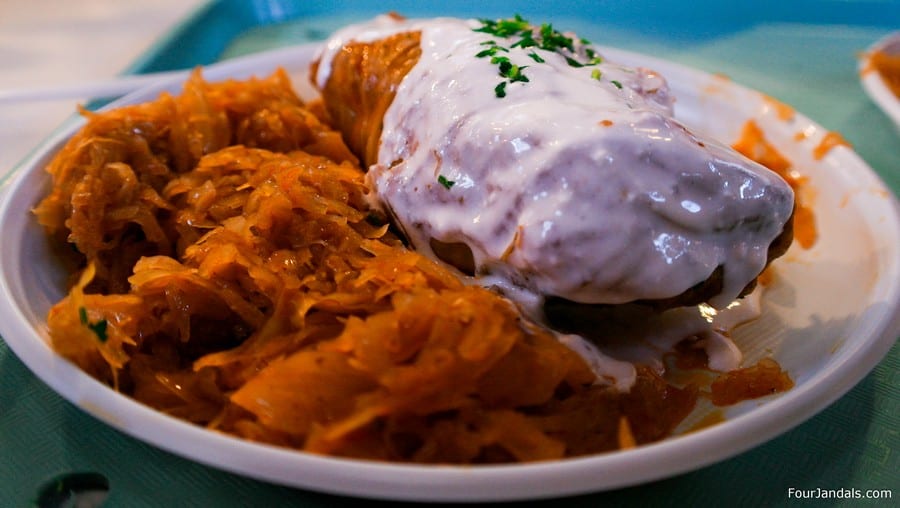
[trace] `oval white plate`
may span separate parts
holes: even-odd
[[[826,132],[801,114],[784,121],[775,102],[721,78],[636,54],[606,48],[609,59],[654,68],[667,76],[678,99],[678,115],[685,123],[733,143],[746,119],[756,119],[775,146],[809,177],[821,239],[812,250],[793,249],[779,261],[777,282],[766,295],[762,318],[736,330],[736,338],[750,362],[772,353],[797,381],[794,389],[780,396],[747,402],[728,409],[726,423],[631,450],[581,458],[535,464],[463,467],[389,464],[324,457],[253,443],[206,430],[156,412],[100,384],[57,355],[46,344],[45,312],[63,295],[63,275],[54,264],[42,232],[29,210],[43,197],[49,182],[43,167],[65,140],[81,126],[81,120],[73,119],[35,151],[6,186],[0,212],[0,334],[22,361],[40,378],[69,401],[112,426],[148,443],[202,463],[266,481],[327,492],[378,498],[410,500],[477,501],[541,498],[628,486],[696,469],[747,450],[797,425],[837,399],[865,376],[887,352],[897,336],[900,295],[900,223],[893,194],[854,152],[841,146],[819,161],[811,153]],[[314,48],[300,45],[209,67],[204,74],[209,80],[267,74],[279,64],[289,69],[306,95],[310,92],[304,76]],[[111,106],[153,100],[161,90],[179,91],[179,82],[167,82],[127,96]],[[794,139],[797,132],[805,133],[801,141]]]
[[[861,55],[859,64],[860,80],[864,89],[874,103],[890,117],[900,132],[900,98],[894,95],[883,79],[880,73],[869,67],[869,61],[870,55],[877,51],[886,51],[891,54],[900,54],[900,30],[889,34],[874,43]]]

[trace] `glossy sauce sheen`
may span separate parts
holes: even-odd
[[[716,141],[699,138],[672,119],[672,102],[664,79],[648,69],[633,69],[606,62],[598,66],[571,67],[559,53],[535,49],[546,62],[538,64],[517,48],[503,54],[525,69],[529,82],[508,84],[505,98],[497,98],[493,88],[503,79],[488,58],[475,58],[490,38],[507,47],[514,41],[474,31],[479,22],[447,19],[397,21],[383,16],[370,23],[352,26],[337,33],[324,50],[316,79],[320,87],[326,85],[333,56],[348,41],[376,41],[394,33],[421,31],[422,56],[400,85],[385,118],[377,164],[370,166],[368,177],[380,205],[392,212],[416,249],[430,254],[429,240],[464,243],[472,249],[477,275],[503,280],[534,295],[554,295],[584,303],[616,303],[673,297],[708,278],[718,266],[724,266],[724,288],[711,302],[716,308],[728,305],[765,267],[768,245],[781,232],[793,206],[793,192],[781,178]]]

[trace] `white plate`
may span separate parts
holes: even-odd
[[[900,30],[889,34],[877,41],[861,55],[859,64],[860,80],[865,91],[873,101],[881,109],[890,117],[900,132],[900,98],[894,95],[883,79],[880,73],[869,67],[869,57],[876,51],[886,51],[890,54],[900,54]]]
[[[772,141],[810,180],[820,237],[813,250],[792,249],[778,263],[778,282],[767,294],[762,318],[736,331],[736,337],[750,361],[771,353],[794,377],[797,386],[783,395],[742,403],[728,409],[726,423],[631,450],[581,458],[534,464],[460,467],[389,464],[324,457],[248,442],[200,428],[154,411],[102,385],[54,353],[47,345],[46,311],[63,295],[61,271],[54,265],[41,230],[29,210],[43,197],[49,180],[43,168],[62,143],[83,123],[77,119],[64,126],[19,167],[0,205],[0,335],[37,376],[69,401],[115,428],[174,453],[208,465],[271,482],[335,493],[387,499],[465,501],[528,499],[604,490],[641,483],[693,470],[740,453],[798,425],[841,396],[865,376],[887,352],[897,336],[900,293],[900,225],[894,196],[855,152],[840,146],[818,161],[811,153],[826,131],[800,114],[783,121],[773,101],[721,78],[632,53],[606,49],[609,59],[655,68],[667,76],[678,99],[677,110],[683,121],[731,143],[746,120],[754,117]],[[207,80],[268,74],[277,64],[287,67],[309,94],[304,75],[314,49],[301,45],[207,68]],[[162,90],[178,91],[180,84],[172,82],[136,92],[113,105],[150,101]],[[798,142],[793,135],[802,131],[806,137]]]

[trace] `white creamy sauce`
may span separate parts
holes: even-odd
[[[724,267],[723,290],[709,302],[713,308],[726,308],[765,266],[769,244],[780,234],[793,209],[793,192],[781,178],[714,140],[696,136],[673,119],[673,102],[664,79],[649,69],[623,67],[605,60],[599,65],[571,67],[560,52],[514,48],[502,55],[523,68],[529,82],[508,82],[505,98],[496,97],[495,86],[505,80],[489,58],[476,58],[490,40],[508,48],[516,41],[474,31],[481,23],[454,19],[398,20],[386,16],[338,31],[323,48],[315,81],[321,89],[328,81],[334,56],[349,41],[371,42],[399,32],[421,31],[422,56],[403,80],[384,118],[377,163],[366,174],[376,205],[390,211],[415,249],[434,258],[429,240],[466,243],[473,253],[478,283],[498,287],[534,317],[546,294],[578,302],[611,304],[674,297],[705,280],[720,266]],[[709,354],[711,368],[728,371],[740,363],[740,351],[696,308],[672,309],[603,346],[602,353],[570,337],[563,340],[601,371],[608,370],[615,386],[625,390],[630,375],[623,362],[646,362],[662,368],[661,354],[686,337],[698,336]],[[584,46],[571,55],[584,61]],[[539,64],[527,54],[533,51],[545,61]],[[454,183],[448,189],[439,178]]]
[[[695,346],[704,350],[708,358],[708,365],[711,370],[722,372],[730,371],[740,367],[744,355],[728,335],[737,326],[756,319],[761,314],[760,299],[764,289],[757,287],[751,294],[722,310],[717,311],[707,306],[674,308],[658,314],[647,314],[634,319],[626,316],[619,320],[611,320],[605,330],[598,331],[590,341],[579,336],[559,334],[560,340],[584,358],[598,376],[597,383],[610,385],[620,390],[628,390],[635,380],[633,365],[638,364],[649,366],[661,375],[665,372],[664,356],[673,351],[676,345],[683,340],[693,340]],[[623,365],[632,365],[632,371],[627,370]]]
[[[637,373],[634,363],[615,359],[605,354],[598,346],[578,335],[572,334],[557,334],[558,340],[563,344],[580,355],[588,364],[597,377],[595,384],[609,385],[621,392],[627,392],[635,384]]]

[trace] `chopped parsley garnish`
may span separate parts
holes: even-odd
[[[488,56],[495,56],[498,51],[507,52],[508,54],[509,49],[498,45],[496,41],[492,40],[488,40],[480,44],[490,46],[490,47],[476,54],[476,57],[481,58]]]
[[[79,307],[78,311],[81,324],[87,326],[97,337],[100,342],[105,343],[108,338],[107,330],[108,326],[107,320],[103,319],[93,323],[89,321],[86,308],[84,307]]]
[[[615,80],[611,80],[611,83],[617,87],[618,89],[622,89],[623,87],[623,86],[619,81]]]
[[[588,65],[597,65],[602,63],[602,57],[597,54],[594,50],[589,47],[585,49],[585,55],[589,58]],[[591,44],[588,42],[584,39],[582,39],[582,44]]]
[[[518,34],[523,31],[531,29],[531,25],[517,13],[513,18],[496,20],[481,19],[483,26],[473,31],[487,33],[501,37],[509,37]]]
[[[437,179],[440,184],[444,187],[449,190],[450,189],[454,186],[456,182],[448,179],[443,175],[439,175]]]
[[[576,49],[576,44],[573,38],[554,29],[552,24],[546,23],[536,26],[531,24],[518,13],[511,18],[495,20],[480,19],[481,26],[472,30],[504,39],[518,38],[507,47],[502,45],[492,38],[480,44],[487,47],[475,54],[477,58],[491,57],[491,63],[498,65],[499,77],[506,78],[493,88],[497,98],[504,98],[507,94],[507,84],[519,82],[529,82],[529,78],[522,72],[529,66],[520,66],[512,63],[509,57],[497,54],[501,52],[508,53],[514,48],[524,49],[535,48],[560,54],[571,67],[578,68],[602,64],[602,58],[590,47]],[[545,63],[545,59],[533,49],[526,55],[537,63]],[[596,68],[591,74],[592,78],[600,80],[601,73]],[[577,40],[580,45],[587,46],[591,44],[587,39],[581,38]],[[620,82],[612,81],[619,88],[623,88]]]
[[[528,67],[526,66],[519,66],[511,63],[508,57],[495,57],[490,61],[493,63],[498,64],[500,76],[508,78],[510,82],[527,82],[530,80],[521,72]]]
[[[540,47],[543,49],[551,51],[558,51],[561,49],[568,49],[571,53],[575,51],[572,38],[565,36],[564,34],[553,29],[552,24],[541,24],[540,31],[541,40]]]

